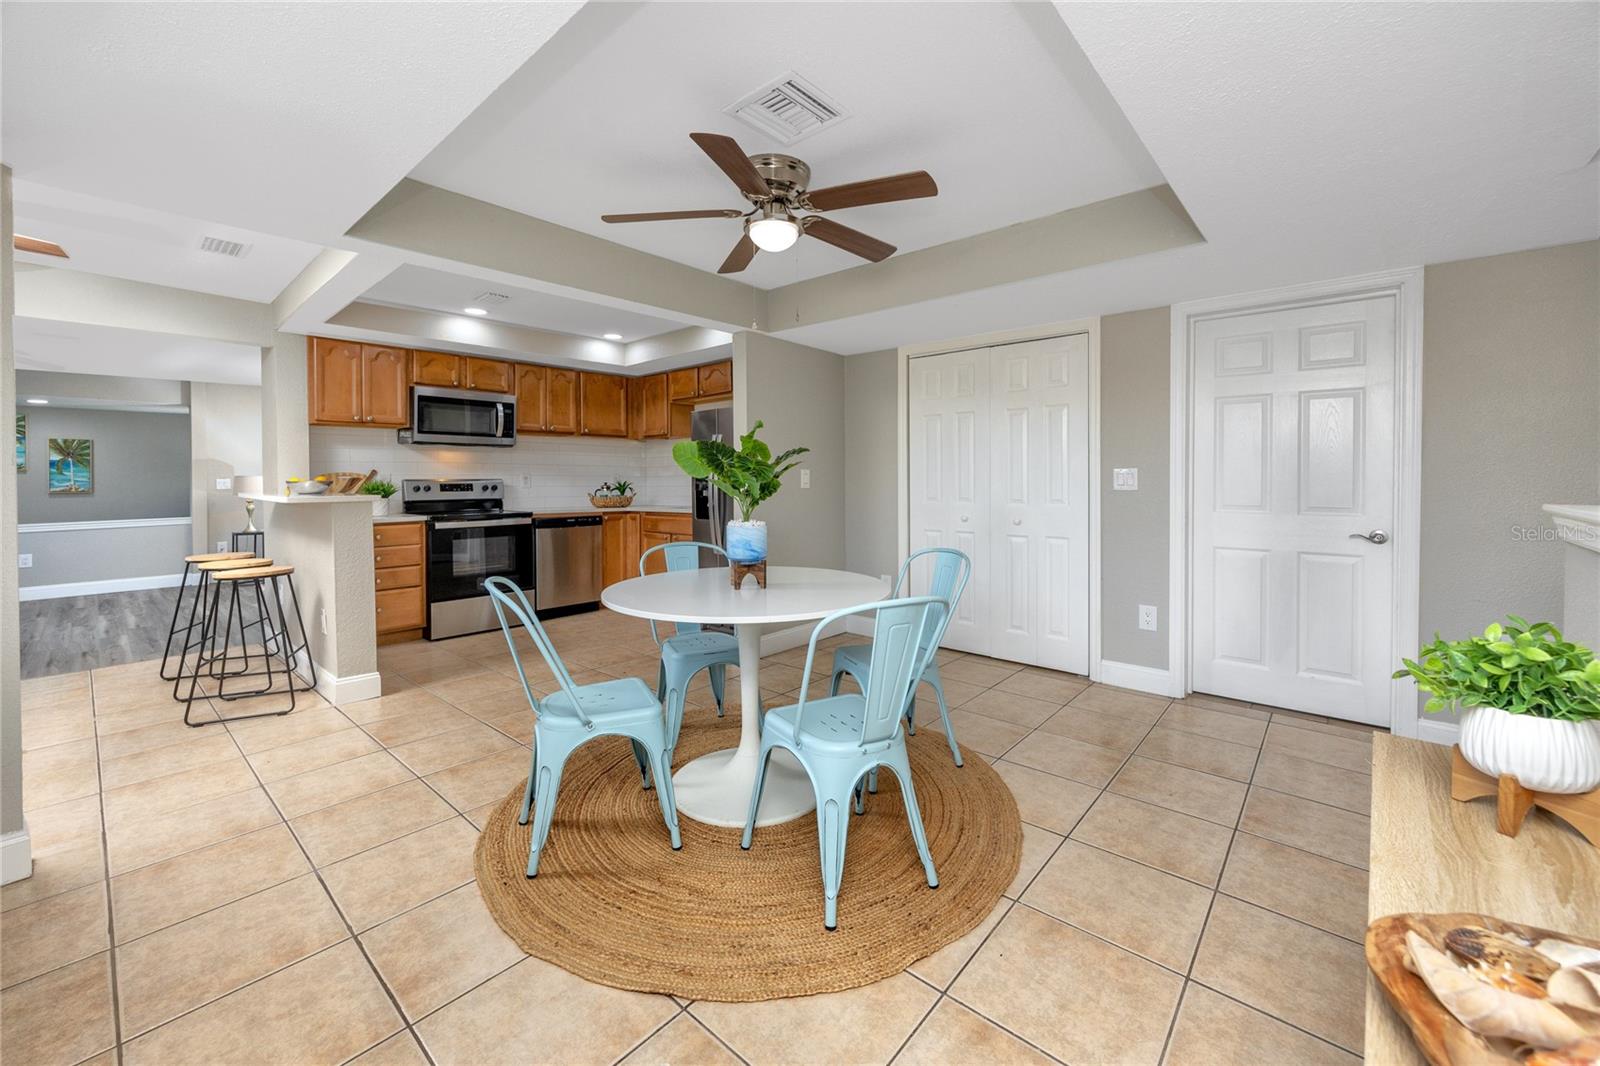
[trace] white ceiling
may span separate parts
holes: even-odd
[[[253,385],[260,384],[261,351],[258,347],[136,330],[20,317],[14,318],[14,342],[17,368],[26,370]]]
[[[531,290],[406,264],[367,290],[362,299],[366,301],[459,314],[465,307],[476,303],[476,296],[489,290],[512,297],[508,302],[490,307],[486,319],[550,331],[600,339],[607,333],[619,333],[623,344],[682,328],[680,322]]]
[[[411,172],[416,179],[714,272],[741,235],[736,220],[706,220],[610,225],[599,222],[601,213],[745,206],[736,188],[687,137],[692,130],[734,135],[746,152],[786,150],[812,165],[814,188],[925,168],[941,188],[937,198],[843,210],[831,217],[909,251],[1159,184],[1164,180],[1049,7],[1007,3],[831,3],[782,4],[661,3],[644,5],[590,4]],[[849,118],[785,149],[722,111],[752,90],[793,69],[849,111]],[[760,255],[738,280],[766,288],[859,265],[862,260],[816,240],[802,240],[788,253]]]
[[[21,261],[135,280],[259,302],[270,302],[320,250],[317,245],[202,221],[19,180],[14,185],[16,232],[57,242],[69,253],[69,260],[20,252]],[[200,251],[201,238],[208,236],[244,243],[250,248],[241,259]]]
[[[18,179],[266,233],[325,243],[341,233],[390,188],[569,18],[579,3],[5,3],[0,11],[4,42],[3,113],[6,158]]]

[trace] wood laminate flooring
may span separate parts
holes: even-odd
[[[27,601],[20,604],[22,678],[31,678],[108,667],[160,657],[170,625],[176,588]]]

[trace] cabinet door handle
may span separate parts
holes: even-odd
[[[375,562],[380,562],[383,560],[382,559],[381,555],[375,555]]]
[[[366,416],[365,419],[366,422],[370,422],[374,421],[373,416]]]

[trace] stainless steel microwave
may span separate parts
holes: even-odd
[[[516,437],[516,400],[515,395],[419,385],[413,387],[410,443],[463,446],[512,446]]]

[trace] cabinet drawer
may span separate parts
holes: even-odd
[[[422,587],[423,571],[420,565],[414,566],[386,566],[375,569],[375,586],[377,590],[417,588]]]
[[[425,600],[420,588],[407,588],[376,591],[376,628],[379,633],[424,627],[425,622]]]
[[[642,518],[642,531],[650,533],[688,537],[692,534],[692,519],[690,515],[662,514],[645,514]]]
[[[376,547],[374,555],[374,566],[381,569],[402,566],[421,566],[423,561],[423,549],[418,543],[409,545],[385,545]]]
[[[402,545],[422,546],[425,522],[410,522],[408,523],[393,523],[375,524],[373,530],[374,547],[388,547]]]

